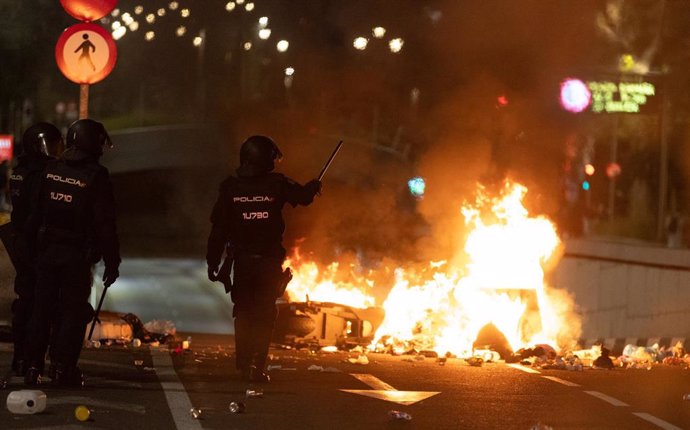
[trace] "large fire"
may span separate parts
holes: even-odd
[[[383,304],[387,316],[376,332],[372,348],[388,348],[401,352],[412,348],[466,356],[471,355],[478,333],[490,323],[502,333],[513,351],[540,343],[547,343],[556,347],[566,345],[579,336],[579,321],[572,321],[570,298],[561,291],[546,288],[544,270],[560,244],[554,225],[545,217],[530,217],[523,204],[526,188],[518,184],[506,184],[499,196],[492,198],[481,188],[475,202],[461,209],[468,232],[462,251],[443,262],[431,262],[422,270],[398,268],[395,272],[395,282]],[[295,276],[288,289],[291,300],[310,300],[334,302],[359,307],[374,306],[371,290],[375,276],[357,278],[351,270],[348,280],[343,281],[337,262],[323,269],[313,262],[304,262],[297,253],[288,263],[293,269]]]

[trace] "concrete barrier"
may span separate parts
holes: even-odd
[[[582,317],[582,339],[635,339],[647,344],[647,339],[660,338],[690,338],[690,250],[669,249],[643,244],[615,242],[599,240],[571,240],[566,243],[564,257],[551,275],[551,283],[572,293],[578,310]]]

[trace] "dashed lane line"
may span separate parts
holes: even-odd
[[[508,363],[507,366],[520,370],[527,373],[538,374],[542,373],[534,369],[514,363]]]
[[[642,412],[634,412],[632,414],[657,426],[665,430],[683,430],[683,429],[654,416],[650,414]],[[583,390],[583,392],[600,399],[616,407],[628,407],[628,404],[598,391],[589,391]],[[581,387],[581,385],[553,376],[543,376],[541,377],[570,387]],[[535,373],[539,374],[540,372],[530,368],[517,364],[506,364],[509,366],[528,373]]]
[[[597,391],[583,391],[586,393],[593,396],[598,398],[614,406],[621,407],[625,407],[629,406],[628,404],[617,399]]]
[[[151,351],[153,363],[175,424],[177,429],[193,430],[202,428],[201,424],[188,413],[192,407],[192,405],[188,395],[175,370],[171,359],[169,353],[161,351]]]
[[[576,383],[552,376],[541,376],[544,378],[561,384],[564,385],[572,387],[580,387],[580,385]]]
[[[647,413],[635,412],[632,414],[655,425],[665,430],[682,430],[681,428],[673,425],[663,420],[651,415]]]

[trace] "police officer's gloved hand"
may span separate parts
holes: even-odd
[[[209,265],[208,268],[208,279],[213,282],[219,281],[218,280],[218,274],[219,270],[217,267],[213,267]]]
[[[317,179],[313,179],[305,184],[305,187],[314,195],[320,194],[322,189],[322,182]]]
[[[102,279],[105,287],[108,287],[114,283],[119,276],[119,272],[118,268],[106,267]]]

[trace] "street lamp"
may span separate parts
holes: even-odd
[[[145,35],[145,40],[148,41],[152,41],[155,37],[155,32],[153,31],[147,31]]]
[[[364,37],[358,37],[354,40],[353,44],[354,48],[358,50],[365,50],[367,47],[368,43],[368,39]]]
[[[266,40],[270,37],[271,33],[271,29],[267,28],[263,28],[265,29],[261,29],[258,34],[260,39],[265,40]]]
[[[259,18],[259,24],[261,28],[265,28],[268,24],[269,20],[268,17],[264,16],[263,16]]]
[[[231,12],[236,8],[236,4],[234,2],[230,1],[225,6],[226,11]]]
[[[190,16],[190,10],[186,8],[181,10],[180,14],[182,18],[186,18]]]
[[[175,10],[179,7],[179,3],[177,1],[173,1],[169,3],[169,9],[171,10]]]
[[[176,35],[179,37],[181,37],[185,35],[187,30],[185,26],[179,26],[176,30]]]
[[[403,46],[404,42],[401,38],[395,38],[390,41],[389,44],[390,51],[393,53],[397,53],[400,52]]]
[[[286,40],[280,40],[277,44],[276,46],[278,51],[281,52],[285,52],[288,50],[289,46],[289,42]]]
[[[142,14],[144,10],[143,6],[139,5],[134,8],[134,12],[136,15],[140,15]]]
[[[254,3],[247,3],[245,7],[245,9],[247,12],[251,12],[255,7]]]
[[[375,38],[379,39],[383,38],[386,32],[386,29],[380,26],[373,28],[372,33]]]

